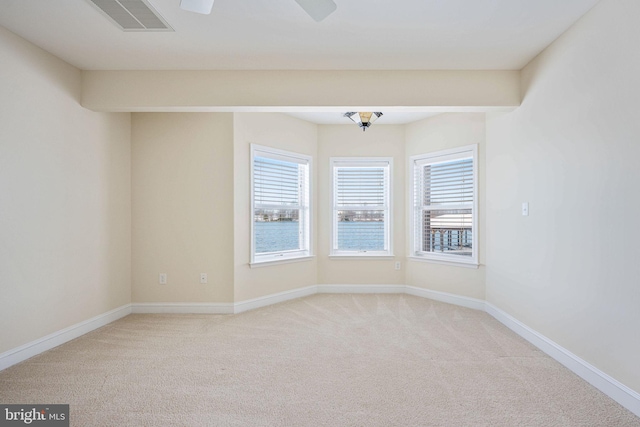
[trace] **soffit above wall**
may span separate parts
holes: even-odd
[[[349,118],[345,117],[343,112],[291,112],[285,114],[313,123],[323,125],[349,125],[353,126],[355,124]],[[390,111],[386,110],[383,114],[375,123],[375,126],[386,125],[398,125],[407,124],[441,114],[436,112],[416,112]]]
[[[309,112],[378,111],[415,112],[455,112],[510,111],[520,105],[520,73],[515,71],[287,71],[84,71],[82,79],[82,106],[95,111],[124,112],[160,111]]]

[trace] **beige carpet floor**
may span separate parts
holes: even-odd
[[[640,426],[640,419],[558,364],[485,313],[406,295],[316,295],[236,315],[131,315],[0,373],[0,403],[70,403],[72,426],[606,426]]]

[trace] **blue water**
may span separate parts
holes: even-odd
[[[296,220],[288,222],[254,222],[256,238],[256,253],[274,252],[292,250],[298,250],[300,245],[299,224]],[[342,250],[384,250],[384,223],[375,221],[363,222],[338,222],[339,231],[338,248]],[[460,246],[464,247],[462,255],[471,255],[472,238],[470,230],[462,231],[452,230],[449,235],[440,236],[440,232],[435,232],[433,241],[427,238],[423,250],[430,252],[444,252],[453,251],[460,252]]]
[[[274,252],[300,249],[299,223],[296,221],[288,222],[254,222],[255,242],[255,253],[261,253]]]
[[[374,221],[358,222],[355,221],[351,222],[338,222],[338,250],[384,251],[384,222],[380,221]]]
[[[256,253],[261,253],[282,251],[299,249],[300,242],[299,227],[298,222],[293,221],[289,222],[255,222],[254,227],[256,239],[255,245]],[[338,222],[339,231],[338,248],[342,250],[384,250],[384,222],[369,221],[367,222]]]

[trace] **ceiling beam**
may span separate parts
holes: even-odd
[[[90,110],[116,112],[173,111],[342,111],[346,107],[354,111],[364,108],[375,108],[398,111],[484,111],[511,110],[520,105],[520,71],[269,71],[83,71],[82,105]]]

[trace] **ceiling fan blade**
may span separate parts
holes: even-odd
[[[337,9],[336,3],[332,0],[295,0],[316,22],[320,22],[332,13]]]
[[[180,8],[187,11],[203,14],[210,14],[213,6],[214,0],[181,0],[180,4]]]

